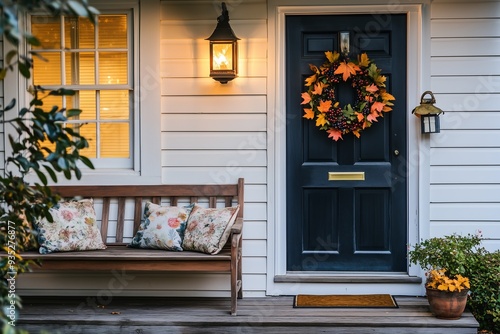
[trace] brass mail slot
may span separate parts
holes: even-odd
[[[365,179],[365,172],[328,172],[328,180],[331,181],[364,181]]]

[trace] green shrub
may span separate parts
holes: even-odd
[[[427,271],[434,269],[446,269],[446,275],[451,278],[459,274],[470,279],[470,293],[467,304],[469,309],[478,322],[481,330],[489,330],[495,333],[500,333],[500,251],[491,253],[481,246],[482,238],[478,235],[472,235],[462,236],[454,234],[445,236],[427,239],[415,245],[408,253],[411,263],[418,264]]]
[[[470,276],[471,292],[468,301],[468,306],[472,313],[480,324],[480,328],[490,330],[494,333],[500,333],[500,251],[489,253],[482,248],[474,260],[467,267],[467,271],[466,275]]]
[[[422,268],[428,271],[435,269],[445,269],[447,276],[452,277],[457,275],[468,276],[468,266],[471,260],[476,257],[480,249],[481,240],[479,236],[473,235],[462,236],[454,234],[441,237],[436,237],[425,240],[415,245],[413,250],[409,250],[410,263],[419,264]]]

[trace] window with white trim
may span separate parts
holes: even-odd
[[[68,122],[89,141],[90,148],[81,152],[86,156],[99,168],[133,168],[134,116],[133,44],[131,31],[132,13],[128,12],[102,13],[98,15],[96,25],[92,24],[89,19],[78,17],[52,17],[40,15],[31,16],[31,32],[40,39],[42,46],[34,49],[40,57],[34,56],[33,75],[33,84],[49,89],[56,89],[62,86],[75,91],[76,95],[63,97],[47,96],[43,104],[47,107],[54,105],[62,106],[68,109],[73,108],[81,109],[82,113]]]
[[[44,99],[44,108],[55,105],[67,108],[77,108],[82,110],[81,115],[68,121],[89,140],[90,148],[80,152],[91,159],[96,169],[92,170],[82,168],[83,175],[82,182],[90,184],[161,184],[161,95],[160,60],[160,0],[100,0],[91,2],[100,12],[95,26],[88,19],[68,17],[54,18],[40,13],[27,16],[27,29],[40,39],[42,46],[31,49],[45,59],[34,57],[33,77],[27,82],[5,84],[6,99],[10,97],[28,102],[32,97],[26,96],[26,88],[31,85],[39,85],[47,89],[64,87],[75,91],[77,95],[64,97],[48,96]],[[76,182],[59,178],[58,183],[71,183]]]

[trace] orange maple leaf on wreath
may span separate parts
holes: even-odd
[[[379,89],[376,85],[372,84],[370,86],[366,86],[366,88],[365,88],[367,92],[372,93],[372,94],[378,91]]]
[[[305,114],[304,114],[303,118],[310,119],[314,119],[314,117],[315,115],[313,110],[309,108],[305,108],[304,111]]]
[[[331,99],[330,101],[325,101],[321,100],[318,107],[317,108],[320,112],[324,113],[328,111],[331,107],[332,103]]]
[[[371,122],[378,122],[377,119],[377,118],[379,115],[376,111],[372,111],[367,117],[367,120]]]
[[[301,95],[302,99],[303,97],[303,102],[300,104],[307,104],[311,101],[311,97],[308,92],[303,92]]]
[[[327,87],[328,85],[322,82],[321,82],[314,84],[314,90],[311,92],[316,95],[321,95],[323,91],[323,88]]]
[[[343,76],[343,80],[346,81],[351,75],[355,75],[357,70],[358,71],[362,71],[361,70],[357,65],[352,62],[347,63],[346,61],[340,63],[338,68],[335,70],[334,74],[342,74]]]
[[[339,139],[342,139],[342,132],[339,130],[333,129],[329,129],[328,131],[327,129],[328,137],[329,138],[331,138],[336,141]]]
[[[384,103],[380,102],[376,101],[378,102],[374,102],[371,107],[371,113],[373,113],[375,111],[379,113],[382,112],[383,109],[385,105]]]
[[[309,77],[305,79],[305,86],[310,86],[315,82],[317,78],[317,74],[314,74]]]
[[[356,112],[358,122],[360,122],[364,119],[364,115],[362,113],[358,112],[357,114]]]

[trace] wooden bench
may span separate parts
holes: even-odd
[[[231,314],[236,316],[237,308],[237,298],[242,298],[242,269],[241,265],[244,189],[244,179],[240,178],[237,184],[193,185],[167,185],[93,186],[80,185],[76,186],[52,186],[53,191],[67,199],[75,197],[102,199],[102,216],[97,218],[101,223],[101,234],[107,249],[103,250],[53,253],[41,255],[36,251],[22,253],[25,259],[40,260],[42,266],[33,268],[34,271],[110,271],[114,270],[135,271],[189,272],[230,273],[231,307]],[[208,206],[213,208],[217,205],[226,207],[239,204],[240,208],[229,239],[220,253],[213,255],[188,251],[181,252],[147,249],[129,248],[124,240],[124,227],[126,223],[125,210],[126,206],[134,205],[133,230],[134,236],[143,218],[143,203],[147,200],[157,204],[164,200],[171,206],[175,206],[184,199],[189,202],[208,201]],[[114,220],[110,219],[110,205],[117,205],[118,209],[116,219],[116,236],[112,242],[108,242],[108,228]]]

